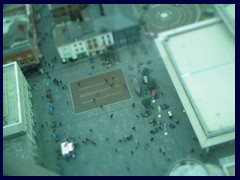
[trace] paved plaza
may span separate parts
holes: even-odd
[[[54,68],[48,66],[43,64],[45,73],[32,76],[27,79],[31,87],[34,87],[33,96],[35,119],[37,125],[36,129],[37,135],[37,142],[39,149],[39,164],[47,168],[67,176],[72,176],[85,175],[90,176],[97,175],[101,176],[105,175],[156,176],[166,175],[172,163],[183,158],[192,158],[197,159],[203,162],[211,162],[216,163],[219,156],[224,152],[224,156],[232,153],[232,147],[223,147],[216,150],[209,154],[202,150],[199,144],[195,138],[195,134],[178,96],[162,60],[153,42],[142,35],[140,43],[131,46],[116,50],[114,54],[121,60],[113,63],[111,67],[107,67],[103,65],[100,57],[93,59],[92,64],[89,59],[62,64],[52,38],[49,34],[42,43],[41,51],[47,62],[51,63],[53,58],[57,56],[57,62],[54,62]],[[159,96],[155,103],[151,103],[151,115],[145,119],[141,114],[146,110],[141,102],[143,98],[147,97],[151,98],[151,93],[142,82],[141,71],[146,67],[150,69],[150,78],[155,79]],[[60,149],[60,143],[65,141],[71,137],[77,145],[76,150],[76,158],[68,160],[57,154]],[[50,31],[52,18],[45,17],[50,13],[48,9],[43,9],[42,12],[44,20],[38,25],[44,35]],[[167,103],[173,115],[173,119],[168,118],[167,110],[163,110],[161,114],[161,118],[158,118],[157,105]],[[56,133],[60,140],[56,143],[51,136],[51,128],[49,125],[53,120],[57,122],[56,129]],[[140,83],[142,91],[141,96],[138,96],[133,87],[133,77],[137,77]],[[47,98],[42,98],[50,87],[52,91],[53,102],[51,104]],[[54,78],[61,80],[63,85],[71,88],[63,88],[57,85],[53,81]],[[50,103],[54,108],[54,112],[52,115],[48,113],[48,107]],[[149,122],[156,118],[157,123],[154,125]],[[61,166],[63,170],[57,171],[56,165]],[[153,134],[149,131],[158,129],[157,133]],[[114,97],[110,96],[118,92],[122,93]],[[175,128],[170,128],[168,124],[175,124]],[[114,87],[111,87],[111,82],[115,82]],[[50,75],[50,79],[46,73],[47,71]],[[104,79],[108,78],[108,83]],[[135,106],[131,105],[135,102]],[[102,109],[99,105],[103,105]]]
[[[70,84],[72,99],[74,106],[75,111],[76,113],[88,110],[94,108],[98,107],[102,107],[108,104],[129,98],[130,98],[130,95],[124,78],[123,74],[121,70],[117,70],[99,75],[78,81],[76,81]]]

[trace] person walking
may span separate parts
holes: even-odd
[[[113,118],[113,114],[110,115],[111,119]]]
[[[59,124],[60,128],[62,125],[60,121]]]

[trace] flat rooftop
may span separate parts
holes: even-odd
[[[23,128],[21,120],[19,114],[19,98],[18,96],[19,92],[18,90],[19,86],[18,81],[17,68],[18,68],[16,63],[9,63],[11,64],[4,65],[3,68],[3,137],[8,136],[17,133],[22,132]]]
[[[158,35],[160,36],[156,41],[157,46],[159,48],[165,64],[173,81],[191,122],[193,127],[202,147],[207,147],[235,139],[235,39],[225,25],[220,19],[215,19],[203,22],[202,22]],[[175,71],[173,74],[170,72]]]

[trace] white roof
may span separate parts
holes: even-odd
[[[71,152],[74,150],[73,143],[64,142],[62,143],[61,144],[62,155],[70,154],[68,153]]]
[[[25,128],[21,118],[21,112],[20,108],[21,108],[20,104],[19,93],[19,78],[20,74],[18,72],[18,68],[19,68],[16,62],[15,62],[4,65],[3,66],[3,95],[4,99],[3,104],[3,112],[4,110],[3,117],[4,121],[3,126],[3,137],[4,137],[17,133],[24,131],[25,131]]]
[[[160,44],[164,38],[162,33],[156,41],[168,71],[176,71],[169,73],[179,94],[181,100],[189,116],[190,120],[203,148],[216,144],[235,139],[235,56],[235,40],[222,21],[213,20],[208,22],[202,22],[196,25],[190,25],[189,27],[190,31],[186,28],[182,31],[168,33],[168,40],[163,41],[162,48]],[[193,29],[194,26],[198,28]]]

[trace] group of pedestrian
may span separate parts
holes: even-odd
[[[62,80],[58,80],[57,78],[54,78],[53,81],[57,86],[61,86],[63,90],[68,88],[67,87],[65,84],[63,84]]]

